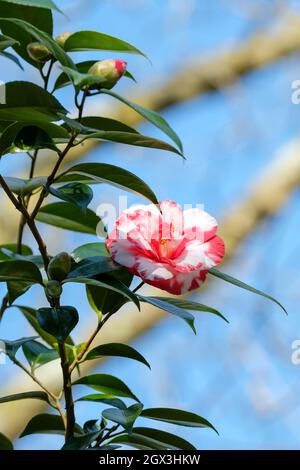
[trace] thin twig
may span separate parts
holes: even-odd
[[[67,441],[74,436],[75,418],[74,404],[72,390],[71,376],[69,370],[69,363],[66,350],[65,344],[60,342],[59,345],[59,351],[61,359],[61,366],[63,374],[63,384],[64,394],[66,406],[66,427],[65,440]]]

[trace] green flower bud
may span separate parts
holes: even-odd
[[[66,40],[74,33],[68,32],[64,32],[56,37],[55,39],[57,43],[60,47],[64,49],[64,47]]]
[[[29,55],[33,60],[43,64],[50,60],[52,57],[52,55],[48,48],[44,45],[38,42],[34,42],[27,45],[27,51]]]
[[[48,275],[51,280],[61,281],[65,279],[70,271],[71,267],[71,258],[68,253],[64,252],[63,252],[53,257],[49,263],[47,271]]]
[[[45,291],[47,298],[54,299],[59,298],[62,293],[62,287],[59,281],[54,280],[50,280],[49,282],[48,280],[46,287],[45,286]]]
[[[93,85],[90,89],[99,89],[103,88],[110,89],[114,87],[115,85],[124,74],[126,70],[127,63],[125,61],[121,60],[108,59],[97,62],[89,69],[88,74],[103,78],[105,80],[98,84]]]

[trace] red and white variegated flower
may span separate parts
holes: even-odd
[[[170,200],[166,200],[160,203],[160,209],[153,204],[147,205],[137,205],[123,211],[116,221],[114,227],[107,240],[107,247],[114,261],[127,268],[131,273],[140,277],[147,283],[173,294],[181,294],[199,288],[203,283],[210,268],[219,264],[224,255],[225,249],[223,240],[217,234],[217,221],[206,212],[197,208],[188,209],[183,211],[177,203]]]

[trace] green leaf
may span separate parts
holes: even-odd
[[[97,242],[93,243],[89,243],[78,247],[72,251],[71,255],[75,261],[77,263],[83,260],[83,259],[92,257],[97,256],[105,256],[109,257],[110,256],[105,243],[102,243]],[[0,257],[1,255],[1,246],[0,248]]]
[[[27,261],[18,260],[16,261],[6,261],[0,262],[0,282],[15,281],[31,281],[32,284],[38,283],[43,285],[43,280],[40,271],[34,263]]]
[[[5,103],[0,103],[0,119],[2,120],[15,121],[17,116],[18,121],[23,121],[38,125],[39,127],[39,122],[58,120],[67,112],[63,106],[58,101],[58,100],[45,90],[37,85],[26,81],[13,81],[0,86],[0,92],[5,98]]]
[[[64,435],[65,429],[61,417],[57,415],[49,414],[40,414],[35,416],[30,420],[25,429],[19,437],[23,437],[32,434],[55,434]],[[75,424],[75,435],[82,435],[82,428],[77,424]]]
[[[16,64],[21,70],[25,70],[24,69],[21,63],[17,57],[13,54],[6,51],[0,51],[0,56],[4,57],[10,60]]]
[[[55,149],[55,144],[59,143],[63,143],[67,140],[69,140],[69,132],[61,126],[58,126],[50,122],[33,123],[33,125],[29,125],[29,123],[23,122],[17,122],[9,125],[5,130],[0,137],[0,156],[10,152],[11,147],[13,149],[13,153],[15,153],[15,148],[26,151],[39,148],[46,148]]]
[[[19,309],[24,316],[32,327],[45,342],[49,345],[53,347],[57,342],[56,338],[53,336],[45,332],[40,326],[36,318],[37,314],[37,311],[31,307],[21,306],[17,305],[19,306],[14,306]]]
[[[108,356],[128,358],[135,360],[144,364],[150,369],[151,369],[150,365],[142,355],[137,351],[133,348],[127,345],[118,343],[108,343],[99,346],[93,349],[85,356],[84,361],[98,359],[102,357],[106,357]]]
[[[183,148],[182,143],[178,136],[163,117],[159,114],[151,110],[145,108],[137,104],[132,102],[110,90],[102,89],[101,92],[111,96],[115,98],[131,108],[150,122],[171,138],[176,144],[181,152],[183,152]]]
[[[106,256],[91,256],[93,257],[86,258],[73,265],[71,270],[67,277],[68,279],[84,277],[84,278],[91,277],[116,270],[120,269],[119,265],[116,264],[110,257]]]
[[[217,277],[238,287],[249,291],[256,294],[264,297],[272,301],[278,305],[287,315],[287,311],[281,303],[274,298],[267,294],[250,286],[247,284],[227,274],[221,272],[215,268],[211,268],[208,272],[216,277]]]
[[[138,417],[140,416],[143,409],[143,405],[139,403],[138,404],[134,404],[124,410],[122,409],[110,408],[103,411],[102,415],[104,419],[112,421],[122,426],[127,432],[131,432],[135,422]]]
[[[147,297],[139,295],[138,296],[139,300],[141,301],[152,305],[176,316],[183,319],[192,329],[196,335],[196,331],[194,325],[194,321],[195,319],[193,315],[192,315],[187,311],[172,304],[165,301],[160,300],[160,298],[152,297]]]
[[[49,192],[54,196],[60,199],[71,203],[78,207],[82,212],[86,211],[87,207],[93,198],[93,193],[92,189],[88,186],[84,184],[80,183],[69,183],[69,184],[62,186],[57,189],[50,187]]]
[[[72,167],[56,179],[59,181],[61,176],[65,174],[77,174],[92,178],[98,181],[108,183],[112,185],[141,195],[148,199],[155,204],[158,204],[156,196],[146,183],[138,177],[132,173],[119,167],[113,165],[101,163],[87,163],[83,164],[79,164]]]
[[[16,40],[8,36],[7,36],[0,34],[0,50],[2,51],[17,44],[20,44]],[[1,3],[1,0],[0,1]]]
[[[99,391],[103,393],[108,394],[119,397],[124,397],[131,398],[139,402],[138,398],[134,395],[132,391],[128,388],[126,384],[116,377],[111,375],[105,374],[93,374],[81,378],[72,383],[75,385],[84,385],[88,386],[93,389]]]
[[[133,428],[132,433],[129,435],[125,434],[115,437],[108,442],[111,443],[122,443],[138,449],[147,450],[196,450],[194,446],[185,440],[173,434],[158,430],[150,428],[136,427],[138,428]]]
[[[109,312],[116,312],[126,301],[125,297],[117,293],[98,286],[93,286],[89,285],[86,287],[88,300],[90,305],[99,317],[101,317]],[[124,284],[129,288],[133,279],[133,275],[129,273],[126,269],[122,268],[118,270],[110,273],[110,277],[116,278],[116,279]],[[96,279],[101,281],[101,276]]]
[[[19,178],[13,177],[4,177],[5,181],[12,192],[23,198],[25,196],[31,193],[37,189],[41,187],[46,183],[47,179],[46,177],[35,177],[27,180]]]
[[[117,120],[109,118],[104,117],[90,116],[86,116],[81,119],[80,122],[83,126],[92,130],[111,131],[116,131],[130,133],[138,134],[138,132],[133,128]]]
[[[42,366],[59,358],[59,352],[55,349],[51,349],[45,348],[48,349],[43,352],[40,352],[36,357],[32,357],[31,368],[33,371]],[[25,347],[23,346],[24,354],[25,352]]]
[[[81,436],[71,438],[64,444],[61,450],[84,450],[88,448],[97,438],[99,435],[101,431],[99,429],[98,431],[92,432],[87,433]]]
[[[2,2],[15,4],[20,5],[35,7],[48,9],[52,9],[60,12],[61,11],[55,4],[52,0],[0,0],[0,4]]]
[[[64,342],[77,324],[79,320],[78,312],[74,307],[68,306],[64,306],[57,308],[40,308],[37,312],[37,320],[39,324],[45,331],[53,336],[60,342]]]
[[[81,143],[88,139],[98,139],[120,143],[135,146],[157,149],[168,151],[175,153],[182,156],[181,152],[171,145],[163,141],[147,136],[137,133],[128,132],[112,131],[99,131],[87,134],[86,137],[82,138]]]
[[[100,280],[93,279],[80,277],[78,278],[68,278],[63,281],[63,284],[71,282],[85,284],[89,286],[94,286],[103,288],[108,289],[114,291],[130,300],[134,302],[136,306],[140,309],[139,301],[136,295],[129,290],[126,285],[111,276],[106,275],[102,275]]]
[[[127,42],[115,37],[105,34],[99,32],[91,31],[82,31],[71,34],[64,44],[64,49],[69,52],[80,51],[102,50],[109,51],[116,51],[121,52],[138,54],[147,57],[144,53],[132,45]]]
[[[39,355],[39,354],[43,353],[48,352],[51,350],[44,345],[38,342],[39,341],[31,340],[33,341],[29,341],[23,345],[22,344],[23,353],[29,364],[31,366]]]
[[[20,347],[27,342],[35,339],[38,337],[28,337],[26,338],[21,338],[17,340],[13,341],[1,339],[0,341],[5,345],[5,353],[9,358],[13,360],[15,357]]]
[[[39,29],[52,35],[53,27],[52,14],[50,10],[43,8],[44,9],[22,5],[18,5],[9,1],[1,0],[1,17],[10,18],[12,15],[16,18],[23,20]],[[3,33],[15,39],[19,43],[13,46],[14,50],[24,59],[33,66],[38,67],[40,65],[29,57],[27,50],[27,45],[30,43],[35,41],[35,38],[27,31],[17,26],[12,21],[2,21],[0,25]]]
[[[7,282],[7,288],[8,292],[9,304],[12,305],[15,300],[27,292],[32,286],[33,285],[31,281],[9,281],[11,282]]]
[[[4,244],[0,245],[0,261],[9,260],[11,257],[11,253],[17,253],[18,249],[18,245],[13,243],[9,243],[11,244]],[[21,247],[21,251],[20,249],[22,255],[27,256],[32,255],[32,251],[30,247],[26,245],[23,244]]]
[[[0,449],[1,451],[5,451],[7,450],[9,451],[14,450],[12,442],[7,438],[4,434],[0,433]]]
[[[16,26],[35,38],[39,42],[46,46],[50,51],[56,59],[60,63],[65,66],[76,69],[75,65],[71,59],[52,37],[47,33],[39,29],[32,24],[17,18],[0,18],[0,25],[8,23],[12,23]]]
[[[177,425],[191,427],[198,427],[205,428],[207,427],[212,429],[218,433],[217,431],[211,423],[197,414],[181,410],[168,408],[150,408],[142,411],[141,416],[149,419],[161,421]]]
[[[120,399],[114,397],[114,395],[102,394],[91,394],[80,398],[75,401],[79,402],[81,401],[92,402],[101,403],[115,407],[123,410],[127,408],[125,403]]]
[[[181,308],[185,310],[199,311],[211,313],[217,316],[218,316],[224,320],[228,323],[229,323],[227,319],[217,310],[211,307],[193,301],[180,299],[176,298],[162,297],[152,297],[167,302],[175,306]]]
[[[36,219],[41,222],[61,228],[73,231],[95,235],[98,224],[100,224],[101,229],[103,230],[103,225],[100,218],[91,210],[89,208],[84,215],[78,207],[66,202],[55,202],[42,207],[38,213]]]
[[[34,391],[30,392],[25,392],[7,396],[5,397],[0,397],[0,404],[9,402],[22,400],[27,399],[36,399],[44,401],[48,403],[49,403],[48,397],[47,393],[40,391]]]

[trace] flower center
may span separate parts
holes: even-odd
[[[172,251],[171,240],[170,238],[162,237],[160,240],[160,255],[164,258],[170,258],[172,254]]]

